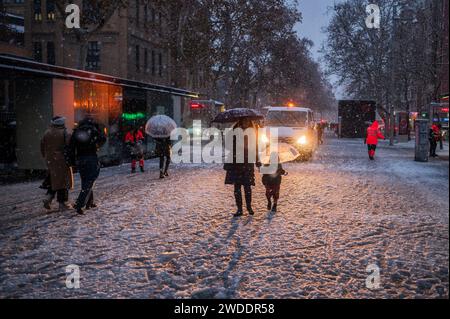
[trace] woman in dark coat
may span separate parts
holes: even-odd
[[[241,128],[245,131],[247,128],[254,128],[256,140],[254,144],[256,148],[256,163],[251,162],[248,157],[249,147],[250,144],[246,135],[244,142],[244,163],[237,163],[236,144],[236,136],[233,137],[233,159],[231,163],[225,164],[224,168],[226,171],[225,185],[234,185],[234,194],[237,208],[237,212],[233,216],[238,217],[243,216],[243,208],[242,187],[244,190],[246,205],[249,215],[254,215],[254,212],[252,208],[252,186],[255,186],[255,163],[259,168],[261,165],[258,160],[257,143],[257,132],[255,124],[251,120],[243,119],[236,124],[233,129]]]
[[[170,138],[155,138],[156,147],[155,150],[156,156],[158,156],[160,160],[160,179],[162,179],[169,176],[168,171],[169,165],[171,161],[171,148],[172,146]]]

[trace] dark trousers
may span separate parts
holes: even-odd
[[[272,185],[266,185],[266,197],[268,200],[269,202],[273,197],[274,202],[277,203],[280,196],[280,192],[281,184],[274,184]]]
[[[160,158],[159,167],[161,172],[167,172],[169,167],[170,161],[171,163],[171,159],[170,155],[161,155]]]
[[[68,201],[68,199],[69,193],[67,189],[65,189],[54,191],[50,189],[48,189],[47,194],[51,196],[52,198],[53,199],[56,195],[58,203],[64,203]]]
[[[243,201],[241,188],[243,187],[244,189],[246,204],[247,208],[251,208],[252,202],[252,190],[250,185],[245,185],[235,184],[234,187],[234,193],[236,204],[238,210],[242,211],[243,205]]]
[[[80,157],[78,161],[78,169],[80,174],[81,180],[81,191],[78,197],[76,204],[76,209],[81,209],[88,205],[93,204],[93,190],[95,182],[99,175],[100,171],[100,164],[98,160],[97,156],[88,156],[84,157]]]
[[[430,142],[430,156],[436,156],[437,145],[437,141],[435,139],[431,139]]]
[[[370,158],[373,159],[375,155],[377,147],[377,145],[372,144],[368,144],[368,153]]]

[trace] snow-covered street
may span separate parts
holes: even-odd
[[[44,192],[38,188],[40,182],[0,186],[0,298],[252,298],[448,298],[449,232],[449,172],[448,151],[427,163],[415,163],[413,144],[401,145],[391,148],[384,142],[378,149],[376,162],[369,162],[363,141],[329,139],[311,162],[285,164],[289,176],[284,178],[278,214],[268,213],[260,175],[254,194],[255,217],[232,218],[235,210],[232,187],[224,185],[224,172],[221,165],[173,165],[169,179],[159,181],[156,161],[147,161],[147,173],[130,175],[128,165],[103,169],[96,188],[98,207],[81,217],[73,211],[65,213],[46,213],[41,204]],[[81,288],[76,290],[66,288],[66,265],[79,265],[81,273]],[[381,287],[377,291],[366,288],[367,265],[377,265],[380,270]],[[73,201],[79,189],[79,180],[77,176],[76,189],[70,194]]]

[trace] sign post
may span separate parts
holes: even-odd
[[[416,119],[415,132],[416,139],[415,144],[415,161],[422,162],[428,162],[429,158],[429,141],[428,137],[429,133],[429,120],[425,119]]]

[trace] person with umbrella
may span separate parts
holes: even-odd
[[[233,133],[233,140],[232,159],[225,164],[224,169],[226,170],[225,185],[234,185],[234,194],[237,210],[233,217],[239,217],[243,215],[243,204],[242,187],[244,190],[246,205],[249,215],[253,216],[255,213],[252,207],[252,186],[255,186],[255,174],[254,170],[255,166],[260,167],[261,165],[257,157],[256,162],[252,162],[248,157],[251,145],[256,145],[256,155],[258,154],[257,149],[257,128],[254,122],[263,119],[262,115],[250,109],[232,109],[218,115],[214,121],[218,123],[237,122],[234,126],[232,130],[240,129],[244,130],[251,129],[255,131],[256,142],[252,143],[248,140],[248,136],[245,136],[244,141],[244,154],[242,163],[238,162],[237,149],[237,142],[236,135]]]
[[[164,179],[164,178],[169,176],[168,171],[169,165],[171,161],[171,151],[172,145],[170,137],[173,130],[175,130],[177,127],[176,123],[169,117],[164,115],[157,115],[149,119],[146,126],[146,133],[152,137],[155,141],[156,145],[155,150],[155,154],[159,157],[160,179]]]
[[[169,176],[168,172],[170,161],[171,163],[171,152],[172,144],[170,138],[155,138],[156,147],[155,150],[156,155],[160,158],[159,159],[160,179],[164,179],[164,178]]]

